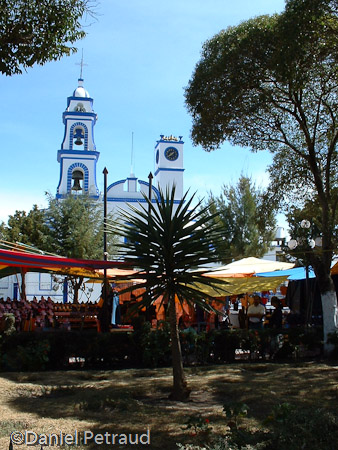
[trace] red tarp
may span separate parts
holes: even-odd
[[[107,269],[120,267],[123,263],[114,261],[88,260],[42,255],[28,253],[9,250],[4,250],[0,249],[0,276],[6,276],[11,273],[15,273],[15,270],[11,270],[11,268],[22,268],[27,271],[32,270],[37,271],[37,269],[52,271],[54,269],[62,270],[62,269],[66,270],[72,268],[84,269],[94,273],[94,269]]]

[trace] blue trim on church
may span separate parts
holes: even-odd
[[[87,117],[85,118],[92,117],[96,120],[97,114],[94,112],[89,112],[73,111],[69,111],[67,110],[63,112],[63,123],[65,123],[65,120],[68,120],[72,118],[66,116],[76,116],[77,118],[82,117]],[[80,100],[79,98],[78,100]]]
[[[171,168],[158,168],[155,173],[154,176],[155,176],[161,171],[169,171],[184,172],[185,169]]]
[[[146,201],[142,196],[138,197],[128,197],[128,191],[125,191],[126,196],[116,197],[107,197],[107,201],[116,202],[125,202],[134,203],[136,202],[145,203]],[[133,179],[137,180],[137,178],[129,178],[121,180],[120,180],[113,183],[107,187],[107,193],[113,187],[120,184],[124,184],[127,180]],[[154,194],[154,198],[152,198],[152,202],[155,203],[157,198],[158,200],[160,197],[160,193],[158,189],[156,187],[152,186],[152,191]],[[142,180],[138,180],[138,184],[149,187],[149,182],[144,181]],[[141,195],[140,191],[137,192]]]
[[[148,202],[142,197],[143,198],[138,198],[120,197],[107,197],[107,201],[110,202],[135,203],[144,203]],[[156,199],[152,199],[152,203],[156,203]]]
[[[113,183],[107,187],[107,191],[109,191],[109,189],[119,184],[123,184],[125,183],[127,179],[122,179],[124,180],[120,180]]]
[[[156,193],[158,200],[160,197],[160,193],[158,189],[152,185],[152,190]],[[149,182],[146,182],[142,180],[140,180],[137,182],[141,185],[144,185],[149,187]]]
[[[69,96],[71,97],[67,97],[67,109],[68,109],[71,102],[71,101],[84,102],[89,102],[91,106],[92,110],[93,108],[93,98],[89,97],[81,97]],[[91,113],[73,111],[74,113],[85,114],[89,114]],[[67,111],[64,113],[71,113],[72,111]]]
[[[84,150],[60,150],[59,149],[57,159],[59,163],[61,159],[73,159],[94,160],[98,160],[100,153],[101,152],[93,151],[88,151],[84,152]],[[84,156],[95,156],[95,158],[87,158]],[[70,155],[68,156],[62,156],[64,155]]]
[[[55,199],[63,199],[67,197],[69,195],[74,195],[70,193],[65,194],[61,194],[57,193],[55,197],[57,198]],[[88,195],[89,198],[95,200],[99,200],[100,196],[98,195]]]

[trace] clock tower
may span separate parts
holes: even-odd
[[[93,100],[83,86],[83,78],[78,79],[78,86],[71,97],[68,97],[66,110],[63,114],[63,122],[65,126],[65,133],[61,148],[58,152],[57,160],[60,164],[60,178],[56,196],[58,198],[62,198],[69,194],[87,194],[92,198],[99,199],[99,193],[96,178],[96,164],[100,154],[96,150],[94,139],[94,128],[97,118],[97,116],[93,109]]]
[[[175,196],[175,200],[180,200],[183,195],[183,174],[184,170],[183,165],[183,145],[182,136],[178,137],[161,135],[155,146],[155,185],[161,189],[165,193],[167,188],[171,189],[174,184],[176,187]]]

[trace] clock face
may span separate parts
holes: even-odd
[[[178,158],[179,154],[178,150],[174,147],[169,147],[165,150],[164,154],[167,160],[168,159],[170,161],[174,161]]]

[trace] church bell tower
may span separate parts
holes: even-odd
[[[64,138],[61,146],[61,150],[58,151],[57,159],[60,164],[60,177],[56,197],[63,198],[70,194],[78,195],[82,194],[86,194],[95,199],[99,198],[99,192],[96,179],[96,167],[99,156],[99,152],[97,152],[94,140],[94,127],[96,123],[97,116],[93,109],[93,100],[83,86],[83,78],[78,79],[78,86],[71,97],[68,97],[66,110],[63,114],[63,121],[65,128]]]
[[[183,165],[183,145],[182,136],[176,137],[172,135],[168,136],[161,135],[155,146],[155,186],[161,188],[164,194],[167,189],[171,189],[174,184],[175,186],[175,200],[178,201],[182,199],[183,193],[183,174],[184,170]]]

